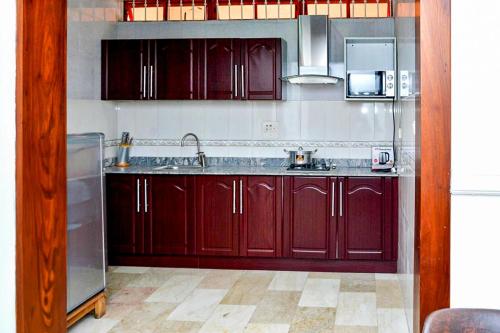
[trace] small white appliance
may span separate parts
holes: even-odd
[[[393,147],[372,147],[372,170],[377,171],[390,171],[394,166],[394,152]]]
[[[371,71],[348,71],[347,74],[346,90],[347,98],[395,98],[395,75],[393,70],[383,70],[379,71],[375,70]]]

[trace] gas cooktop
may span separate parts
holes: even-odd
[[[335,169],[336,165],[328,166],[324,163],[322,164],[301,164],[303,165],[292,164],[286,169],[289,171],[330,171],[331,169]]]

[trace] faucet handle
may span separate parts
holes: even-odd
[[[198,152],[197,155],[198,155],[197,160],[198,158],[198,163],[199,163],[201,167],[206,167],[206,156],[204,152]]]

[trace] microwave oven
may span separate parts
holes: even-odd
[[[391,70],[381,71],[373,70],[371,71],[347,71],[346,88],[346,98],[395,98],[395,72]]]

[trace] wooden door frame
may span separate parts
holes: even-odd
[[[17,0],[16,101],[16,320],[17,332],[23,333],[40,332],[52,333],[66,332],[66,148],[66,36],[67,22],[66,13],[67,7],[66,0]]]
[[[16,129],[16,294],[17,332],[64,332],[66,327],[66,53],[67,6],[65,0],[17,0]],[[415,332],[418,332],[427,314],[436,309],[449,306],[450,286],[450,206],[451,84],[450,64],[451,40],[450,0],[417,0],[417,67],[422,69],[420,76],[421,98],[417,108],[416,191],[415,284]]]
[[[450,213],[451,127],[451,0],[416,0],[416,58],[417,67],[420,71],[419,89],[421,93],[416,112],[416,183],[414,293],[414,332],[420,332],[426,317],[434,310],[450,307]]]

